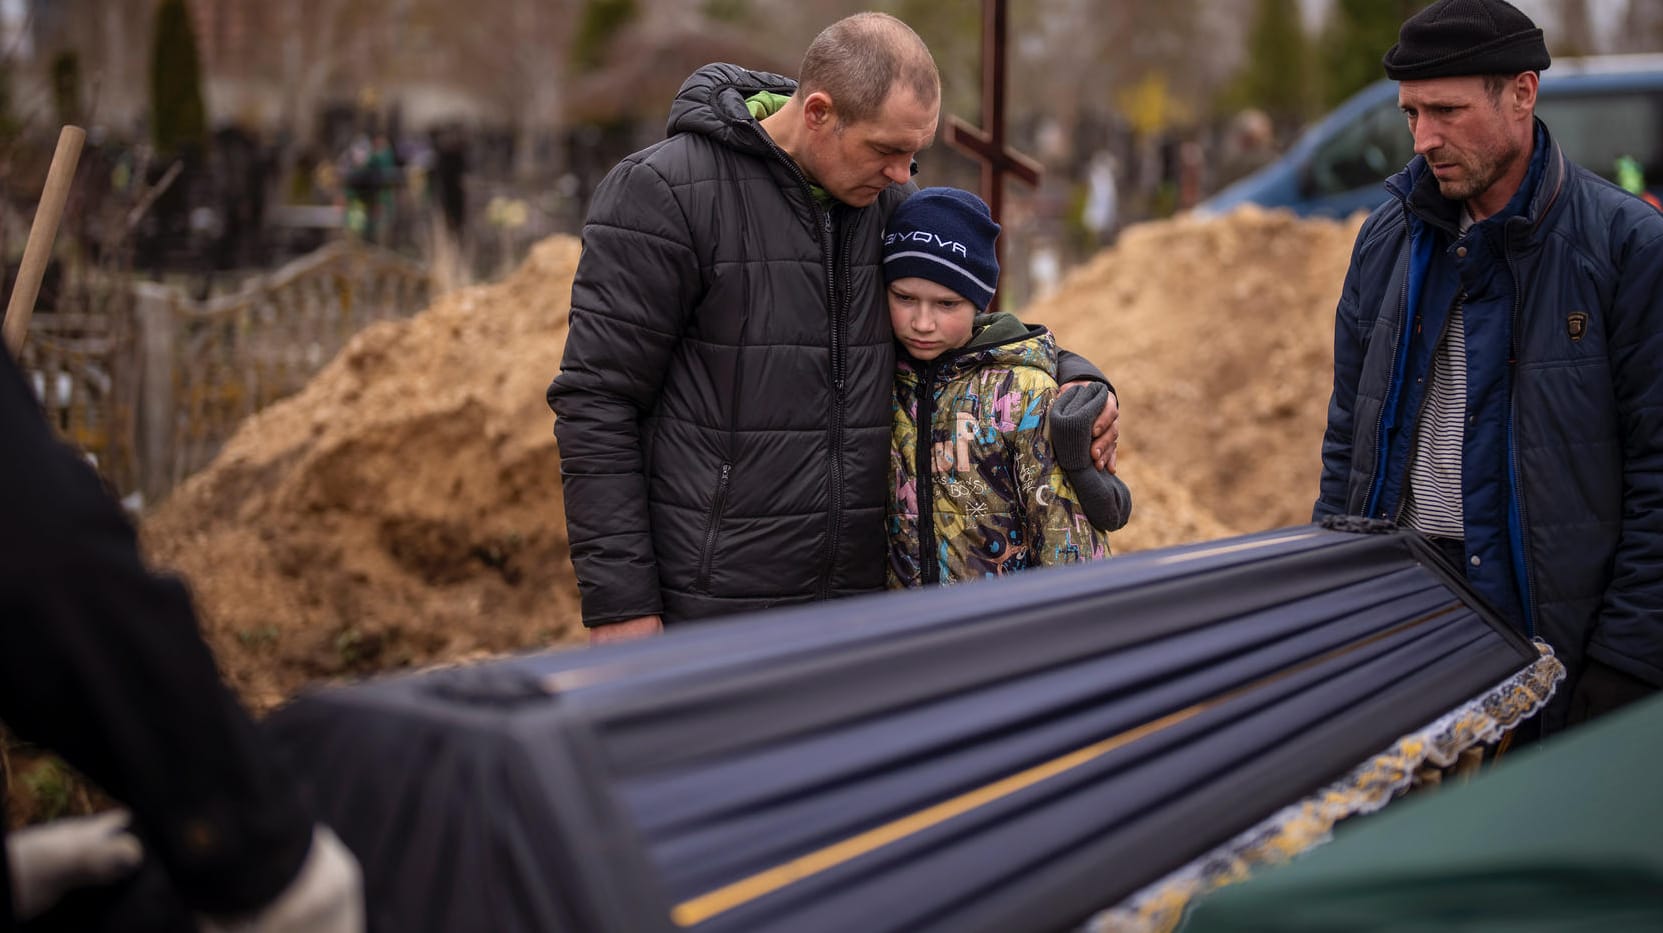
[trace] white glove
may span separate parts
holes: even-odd
[[[327,827],[320,825],[315,828],[310,851],[295,879],[269,904],[255,913],[236,917],[198,917],[200,929],[203,933],[363,933],[365,926],[361,872],[354,856]]]
[[[130,817],[125,810],[113,810],[91,816],[68,818],[21,830],[7,838],[6,844],[12,875],[12,892],[15,915],[21,920],[33,919],[53,907],[64,895],[78,888],[111,883],[135,871],[144,859],[140,841],[126,829]]]

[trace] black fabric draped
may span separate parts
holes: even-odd
[[[646,642],[521,657],[313,692],[274,714],[265,724],[309,783],[317,806],[363,863],[374,924],[383,930],[1037,930],[1069,928],[1171,873],[1537,661],[1537,648],[1501,622],[1421,538],[1408,532],[1357,534],[1312,525],[954,587],[850,599],[686,628]]]

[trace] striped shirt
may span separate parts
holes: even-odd
[[[1466,417],[1467,373],[1463,308],[1464,291],[1450,310],[1443,335],[1433,355],[1429,375],[1431,381],[1415,430],[1414,446],[1410,456],[1407,487],[1399,523],[1429,535],[1457,539],[1464,538],[1462,483],[1462,458]],[[1461,226],[1463,235],[1473,222],[1469,213],[1463,208]]]

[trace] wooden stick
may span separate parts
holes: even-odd
[[[1455,768],[1455,774],[1463,784],[1470,780],[1473,776],[1480,773],[1483,765],[1483,747],[1472,747],[1464,750],[1459,754]]]
[[[85,138],[85,131],[78,126],[66,125],[62,130],[33,222],[3,323],[3,339],[8,350],[16,357],[20,355],[43,275],[51,257],[52,248]]]

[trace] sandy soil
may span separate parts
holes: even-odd
[[[266,709],[311,681],[574,641],[579,635],[576,589],[568,560],[556,449],[543,392],[561,356],[578,242],[558,236],[540,244],[523,267],[505,282],[452,293],[411,320],[378,325],[357,337],[306,389],[248,421],[209,468],[191,479],[145,521],[143,535],[153,561],[181,573],[194,588],[207,634],[231,683],[257,708]],[[1243,212],[1210,221],[1179,220],[1138,226],[1067,279],[1057,294],[1021,313],[1054,329],[1064,345],[1096,361],[1121,390],[1125,435],[1119,466],[1136,497],[1133,521],[1111,540],[1120,553],[1306,521],[1315,492],[1319,446],[1330,381],[1332,314],[1357,222],[1299,221],[1281,214]]]

